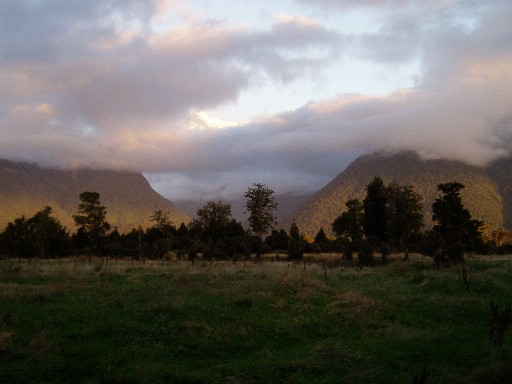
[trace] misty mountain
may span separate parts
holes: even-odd
[[[504,158],[493,162],[486,169],[489,176],[496,184],[497,189],[503,200],[503,219],[505,228],[512,230],[512,158]]]
[[[510,173],[512,159],[497,160],[485,168],[468,165],[457,161],[443,160],[424,160],[411,151],[392,154],[378,153],[359,157],[328,184],[308,199],[291,215],[283,223],[286,230],[294,219],[302,232],[311,236],[315,235],[321,226],[330,234],[332,222],[346,209],[345,201],[355,198],[362,200],[366,193],[365,189],[375,176],[381,176],[385,183],[396,182],[403,185],[412,185],[423,198],[426,227],[431,226],[431,205],[439,194],[437,184],[453,181],[459,181],[466,186],[462,193],[464,203],[474,218],[482,220],[493,228],[512,228],[512,177]]]
[[[274,197],[278,205],[275,214],[276,220],[278,224],[283,222],[288,217],[310,196],[308,195],[276,194]],[[232,212],[232,217],[245,225],[247,225],[248,214],[245,213],[245,205],[246,201],[244,197],[233,200],[222,200],[223,202],[231,204]],[[188,200],[176,200],[172,203],[182,212],[191,217],[195,217],[198,209],[203,207],[206,201]]]
[[[153,190],[148,182],[141,173],[125,171],[99,170],[82,169],[72,170],[45,169],[33,164],[23,163],[17,163],[5,160],[0,160],[0,230],[6,227],[7,223],[23,215],[29,217],[46,206],[52,206],[54,215],[60,222],[73,232],[75,227],[72,215],[76,213],[79,202],[79,194],[85,191],[94,191],[99,193],[101,202],[107,209],[107,219],[112,226],[116,226],[120,231],[124,231],[136,228],[140,225],[144,228],[150,226],[150,217],[152,212],[159,209],[170,214],[171,220],[178,225],[183,222],[189,222],[190,218],[181,212],[169,201]]]

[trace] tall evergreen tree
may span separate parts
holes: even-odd
[[[364,212],[364,205],[357,199],[351,199],[346,202],[347,211],[343,212],[338,218],[336,218],[332,225],[332,229],[335,235],[339,238],[341,238],[347,242],[356,241],[362,239],[364,234],[363,230]]]
[[[315,236],[314,241],[315,244],[323,244],[328,243],[329,240],[322,226]]]
[[[419,194],[415,192],[413,186],[402,186],[396,183],[391,183],[386,188],[386,195],[387,199],[386,204],[387,210],[386,215],[387,219],[386,228],[386,237],[391,246],[397,247],[408,246],[413,236],[418,235],[424,225],[423,221],[422,206],[421,202],[422,198]]]
[[[462,246],[465,251],[476,250],[482,242],[482,235],[478,229],[483,223],[478,220],[472,219],[470,212],[464,206],[460,192],[465,186],[458,182],[450,182],[438,185],[438,189],[443,194],[437,198],[432,206],[433,213],[432,218],[435,224],[432,230],[442,242],[446,248],[451,248],[458,244]]]
[[[299,260],[303,258],[304,250],[305,243],[303,238],[300,233],[297,223],[293,222],[290,227],[289,234],[289,238],[287,250],[288,257],[293,260]]]
[[[363,228],[365,236],[369,239],[378,239],[383,242],[387,240],[386,236],[387,228],[387,191],[382,178],[377,176],[373,180],[366,188],[366,196],[363,201],[364,211],[364,215]]]
[[[321,227],[315,236],[313,243],[313,247],[315,251],[320,252],[325,252],[329,251],[331,247],[331,243],[326,234],[323,228],[324,227]]]
[[[92,250],[103,252],[107,233],[110,229],[110,225],[106,219],[106,208],[101,205],[99,193],[86,191],[79,195],[81,202],[78,207],[77,213],[73,217],[75,223],[78,227],[78,230],[76,238],[80,246],[91,247]]]

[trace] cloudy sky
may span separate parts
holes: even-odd
[[[264,0],[256,1],[234,0],[18,0],[0,2],[0,158],[36,162],[46,166],[130,169],[142,171],[159,192],[172,199],[208,199],[239,197],[254,182],[264,182],[279,193],[313,191],[325,185],[358,155],[375,150],[414,150],[428,158],[445,157],[479,165],[512,152],[512,5],[511,0]]]

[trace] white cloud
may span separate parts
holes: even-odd
[[[195,111],[191,113],[189,127],[191,129],[223,129],[236,127],[240,127],[248,123],[245,121],[228,121],[218,118],[208,116],[205,112],[199,111]]]
[[[21,1],[0,3],[0,157],[64,166],[90,166],[138,169],[147,173],[167,196],[217,194],[223,196],[239,193],[254,182],[275,183],[277,191],[319,188],[362,152],[381,148],[414,150],[428,157],[449,157],[479,165],[510,152],[512,140],[512,5],[503,0],[481,2],[474,0],[418,2],[389,1],[293,1],[282,9],[274,2],[266,2],[265,22],[253,23],[256,15],[241,15],[237,21],[240,5],[225,18],[213,17],[208,13],[214,3],[180,0],[143,0],[92,2],[73,0],[58,3]]]

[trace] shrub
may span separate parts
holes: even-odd
[[[373,266],[375,262],[375,258],[373,254],[373,252],[371,248],[365,248],[358,253],[358,259],[359,267],[369,266]]]
[[[500,311],[498,302],[491,301],[489,305],[490,307],[490,319],[489,323],[490,331],[490,340],[496,350],[501,350],[503,346],[505,333],[512,321],[512,310],[509,304],[504,310]]]

